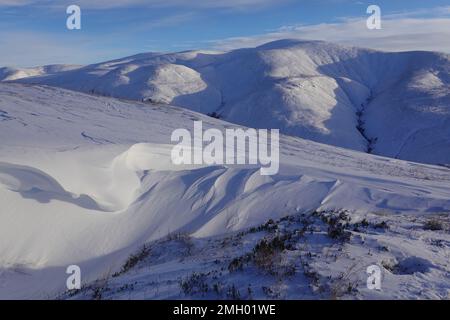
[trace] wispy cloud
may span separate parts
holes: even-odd
[[[129,32],[131,29],[133,32],[161,28],[171,27],[179,25],[185,23],[194,19],[199,15],[193,12],[184,12],[186,13],[175,14],[161,17],[158,19],[148,21],[140,22],[135,23],[130,25],[125,32]]]
[[[0,21],[0,66],[29,66],[56,63],[77,63],[82,64],[107,60],[150,50],[163,51],[171,50],[170,40],[163,45],[159,36],[154,41],[147,31],[157,29],[157,33],[163,34],[163,29],[186,24],[206,16],[206,12],[199,12],[192,8],[194,1],[189,0],[190,10],[166,10],[170,12],[147,19],[132,19],[125,17],[124,27],[112,28],[101,35],[85,32],[69,32],[35,31],[16,23],[15,19]],[[333,22],[305,25],[290,25],[252,36],[219,39],[214,41],[187,37],[179,38],[173,50],[178,50],[182,47],[193,49],[210,49],[227,50],[245,47],[252,47],[275,40],[286,38],[317,40],[322,40],[388,51],[424,50],[450,52],[450,6],[432,8],[386,14],[382,13],[382,30],[367,30],[366,25],[366,17],[345,17]],[[80,0],[76,3],[94,3],[100,5],[107,2],[110,6],[143,5],[150,6],[185,5],[189,1],[180,0],[151,0],[147,1],[135,0]],[[275,0],[205,0],[195,2],[200,8],[222,7],[234,5],[243,8],[253,5],[273,5]],[[0,6],[22,6],[32,4],[42,6],[65,3],[66,0],[55,1],[47,0],[0,0]],[[131,36],[140,33],[146,37],[135,37]]]
[[[285,26],[276,31],[248,37],[239,37],[217,40],[212,43],[214,48],[224,50],[246,47],[253,47],[267,42],[285,38],[312,40],[321,40],[388,51],[399,51],[422,50],[450,52],[450,18],[441,17],[435,18],[409,18],[405,15],[398,14],[394,17],[385,17],[382,21],[382,30],[369,30],[366,26],[366,18],[361,18],[357,19],[351,18],[335,23],[324,23],[312,25],[305,25]],[[450,7],[445,7],[447,11]]]
[[[406,11],[402,11],[388,14],[383,16],[387,19],[398,19],[405,18],[422,17],[420,18],[429,17],[437,18],[440,17],[446,17],[450,16],[450,6],[436,6],[438,7],[428,8],[424,8]]]

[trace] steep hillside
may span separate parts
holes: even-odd
[[[235,50],[228,52],[208,52],[196,51],[168,54],[148,53],[92,65],[74,70],[20,79],[21,82],[44,84],[85,92],[117,97],[176,105],[207,114],[213,114],[234,123],[261,128],[279,128],[283,133],[337,146],[413,161],[438,164],[450,164],[450,123],[450,60],[449,55],[430,52],[413,52],[389,53],[344,46],[318,41],[279,40],[256,48]]]

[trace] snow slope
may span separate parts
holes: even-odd
[[[77,65],[46,65],[46,66],[30,68],[18,68],[6,67],[0,68],[0,81],[12,81],[24,78],[47,75],[76,69],[82,67]]]
[[[74,70],[20,79],[21,82],[44,84],[85,92],[137,100],[146,100],[180,106],[207,114],[215,113],[230,122],[257,128],[279,128],[283,133],[341,147],[412,161],[436,164],[450,164],[450,108],[450,59],[448,54],[429,52],[412,52],[390,53],[344,46],[318,41],[280,40],[254,48],[222,52],[193,51],[167,54],[148,53],[91,65]]]
[[[147,242],[162,238],[171,233],[186,232],[199,239],[223,235],[288,215],[331,209],[347,209],[357,215],[376,213],[387,215],[405,214],[418,217],[450,212],[450,169],[401,161],[338,148],[294,137],[282,136],[280,143],[280,173],[274,176],[261,176],[257,166],[241,166],[179,167],[171,164],[169,156],[171,148],[170,137],[173,130],[179,128],[192,129],[194,120],[203,120],[204,127],[227,128],[235,125],[187,110],[166,105],[145,103],[89,95],[50,87],[15,84],[0,84],[0,261],[0,298],[47,298],[65,290],[66,266],[77,263],[82,269],[83,284],[118,270],[130,254]],[[438,266],[442,272],[448,272],[448,265],[443,265],[441,256],[448,250],[430,254],[425,246],[416,248],[415,254]],[[441,273],[433,274],[432,281],[447,284]]]
[[[442,214],[413,215],[405,214],[388,215],[377,213],[362,216],[344,211],[320,211],[311,213],[296,213],[275,221],[269,220],[259,226],[221,236],[198,238],[185,234],[174,234],[159,240],[148,243],[130,256],[121,269],[87,284],[79,291],[67,291],[56,298],[65,299],[262,299],[448,299],[450,295],[448,259],[450,223],[449,216]],[[367,284],[367,266],[378,265],[381,271],[380,289],[368,289]],[[439,221],[444,227],[440,230],[431,230],[427,227],[430,221]],[[342,227],[335,227],[334,220],[342,223]]]

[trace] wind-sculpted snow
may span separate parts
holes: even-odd
[[[67,202],[80,207],[92,210],[102,210],[93,199],[85,195],[74,195],[64,190],[59,183],[50,176],[36,169],[24,166],[19,166],[7,163],[0,162],[0,187],[2,187],[13,192],[19,193],[24,199],[33,199],[40,203],[47,203],[53,200],[57,200],[63,202]]]
[[[192,130],[194,121],[202,120],[205,128],[214,127],[223,130],[235,125],[187,110],[166,105],[135,102],[84,94],[56,88],[15,84],[0,84],[0,109],[4,118],[0,123],[0,288],[0,297],[45,297],[65,290],[66,267],[73,264],[81,266],[84,282],[90,281],[120,268],[127,256],[147,241],[160,239],[170,233],[188,233],[200,239],[240,230],[291,214],[343,208],[359,214],[368,213],[425,215],[450,211],[450,172],[447,168],[413,163],[351,151],[289,136],[280,136],[280,173],[273,176],[260,176],[258,166],[225,165],[207,166],[174,166],[170,158],[172,130],[179,128]]]
[[[279,128],[282,133],[336,146],[412,161],[439,164],[449,164],[450,108],[450,60],[447,54],[428,52],[413,52],[389,53],[343,46],[317,41],[280,40],[255,48],[235,50],[230,52],[209,52],[195,51],[167,54],[148,53],[65,71],[25,75],[5,79],[21,78],[21,82],[44,84],[108,96],[176,105],[207,114],[212,114],[233,123],[259,128]]]

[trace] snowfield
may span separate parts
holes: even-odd
[[[282,133],[332,145],[410,161],[434,164],[450,164],[450,75],[450,58],[449,54],[430,52],[384,52],[345,46],[319,41],[280,40],[257,47],[224,52],[193,51],[163,54],[147,53],[82,67],[36,68],[25,70],[17,70],[13,73],[0,70],[0,80],[49,85],[89,93],[175,105],[206,114],[214,114],[229,122],[256,128],[279,128]]]
[[[3,83],[0,89],[0,298],[238,298],[364,298],[448,298],[450,290],[450,240],[448,215],[450,211],[450,171],[447,167],[415,163],[358,152],[285,135],[280,139],[280,173],[273,176],[261,176],[257,166],[177,166],[170,164],[171,132],[179,127],[192,130],[194,121],[202,120],[204,126],[223,130],[237,125],[188,110],[160,103],[139,102],[92,95],[47,86]],[[366,289],[366,266],[377,263],[383,269],[383,286],[381,292]],[[66,268],[75,264],[82,268],[83,291],[66,293]],[[188,57],[202,56],[203,69],[223,58],[220,54],[183,53]],[[115,69],[122,61],[109,62],[110,77],[124,68],[131,71],[132,58],[122,67]],[[224,75],[235,54],[250,55],[249,61],[254,61],[252,51],[228,53],[227,63],[222,64]],[[92,80],[106,85],[114,83],[92,74]],[[80,76],[91,67],[68,71]],[[144,54],[139,59],[167,59]],[[170,66],[168,72],[167,79],[176,79]],[[443,89],[439,83],[431,84],[437,92]],[[405,144],[404,151],[411,152],[412,145]],[[450,154],[440,148],[443,159]],[[186,70],[181,67],[176,70],[181,76]],[[262,66],[257,63],[249,74]],[[266,109],[257,112],[264,118]],[[134,92],[129,87],[122,92]],[[354,123],[346,131],[350,134]],[[239,77],[245,83],[251,80]]]

